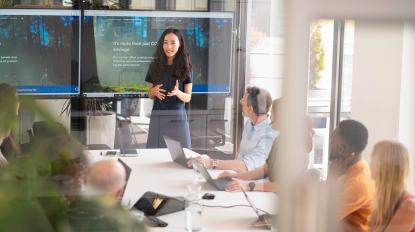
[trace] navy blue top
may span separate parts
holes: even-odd
[[[162,135],[166,135],[179,141],[183,147],[191,149],[191,143],[189,126],[185,109],[185,103],[175,96],[167,96],[167,94],[173,90],[177,80],[173,76],[173,67],[170,65],[165,65],[162,73],[162,77],[158,80],[152,80],[148,71],[145,81],[152,83],[155,86],[163,83],[162,89],[166,90],[166,95],[164,100],[159,100],[158,98],[154,98],[154,102],[150,120],[149,131],[147,142],[147,148],[165,148],[166,146]],[[184,85],[192,82],[192,72],[190,72],[188,77],[184,80],[179,82],[179,89],[184,92]]]
[[[161,79],[155,81],[151,79],[149,71],[146,76],[145,81],[151,83],[155,86],[163,83],[162,89],[166,90],[166,95],[164,100],[159,100],[158,98],[154,98],[153,110],[171,110],[182,109],[185,103],[175,96],[167,96],[167,93],[173,90],[177,80],[173,76],[173,69],[172,65],[164,65],[163,75]],[[184,92],[184,85],[192,82],[193,76],[191,71],[190,74],[185,80],[179,82],[179,89]]]

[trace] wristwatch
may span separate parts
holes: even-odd
[[[248,183],[249,191],[254,191],[256,184],[255,182],[250,182]]]
[[[217,159],[213,159],[212,162],[212,169],[216,169],[218,164],[218,160]]]

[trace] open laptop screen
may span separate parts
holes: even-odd
[[[241,188],[241,190],[243,193],[250,206],[258,217],[258,219],[254,224],[254,226],[264,227],[269,228],[271,228],[272,224],[272,222],[274,215],[268,214],[269,213],[261,214],[245,191]]]
[[[261,217],[261,215],[258,210],[255,206],[254,204],[244,190],[241,187],[241,190],[243,193],[250,206],[254,211],[258,217]]]
[[[187,159],[182,147],[182,146],[179,141],[177,141],[167,136],[163,136],[164,139],[168,149],[173,161],[187,168],[192,168],[187,166]]]

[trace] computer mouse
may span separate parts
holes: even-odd
[[[202,199],[209,200],[213,200],[215,197],[215,195],[211,193],[205,193],[202,197]]]

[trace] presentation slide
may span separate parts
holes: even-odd
[[[229,13],[222,13],[210,14],[206,12],[172,12],[167,18],[165,12],[115,11],[85,11],[84,22],[85,31],[92,30],[94,39],[84,38],[84,46],[95,47],[95,57],[86,54],[85,60],[90,64],[96,63],[96,72],[92,71],[87,72],[82,78],[82,91],[87,95],[111,93],[117,96],[136,95],[140,96],[147,92],[147,84],[145,78],[156,48],[158,39],[166,28],[172,27],[180,30],[185,38],[185,42],[188,48],[193,69],[193,92],[222,92],[226,93],[230,91],[231,70],[232,32],[233,15]]]
[[[12,9],[0,9],[0,82],[16,86],[19,94],[26,95],[74,95],[79,94],[79,31],[80,11],[68,10],[34,10]]]

